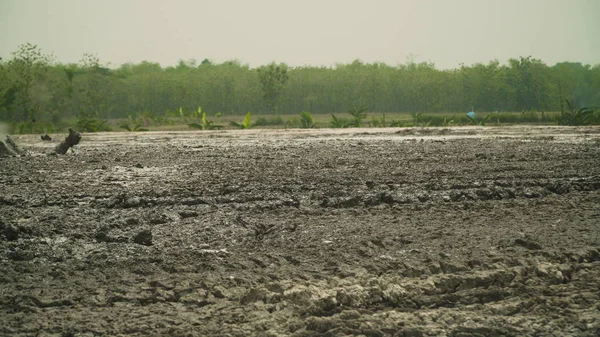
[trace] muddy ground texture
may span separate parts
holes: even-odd
[[[600,128],[488,127],[482,128],[216,132],[83,134],[82,142],[66,155],[41,155],[55,145],[30,135],[12,138],[32,155],[0,159],[0,336],[80,336],[129,335],[212,336],[600,336]]]

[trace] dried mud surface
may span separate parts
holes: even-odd
[[[39,155],[56,144],[39,141],[39,135],[13,138],[33,155],[0,159],[0,336],[88,336],[119,335],[236,336],[600,336],[600,128],[485,128],[348,130],[85,134],[74,152],[63,156]]]

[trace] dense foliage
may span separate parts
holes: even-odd
[[[195,61],[182,61],[175,67],[162,67],[156,63],[125,64],[116,69],[104,68],[96,57],[86,54],[78,64],[59,64],[34,45],[24,44],[14,53],[12,60],[0,60],[0,119],[7,121],[33,121],[53,123],[66,118],[78,117],[80,123],[95,123],[99,120],[114,118],[126,119],[132,115],[160,119],[195,113],[200,105],[205,115],[245,115],[250,110],[254,115],[269,112],[298,114],[303,111],[319,114],[343,113],[352,107],[361,106],[368,107],[368,112],[450,112],[463,113],[467,111],[560,111],[565,98],[571,100],[573,109],[588,106],[600,105],[600,65],[593,66],[567,62],[549,66],[539,60],[529,57],[509,60],[505,65],[495,61],[485,64],[466,65],[450,70],[438,70],[430,63],[411,63],[395,66],[379,63],[368,64],[357,61],[332,67],[290,67],[284,64],[272,64],[253,69],[236,61],[214,64],[207,60],[197,65]],[[102,125],[94,124],[88,127],[101,129]]]

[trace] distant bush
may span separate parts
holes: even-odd
[[[261,116],[255,121],[254,126],[273,126],[284,125],[284,122],[281,116],[274,116],[269,118],[262,116]]]
[[[84,132],[94,132],[111,131],[111,129],[108,125],[108,120],[102,120],[95,118],[82,117],[77,120],[77,127],[79,131]]]
[[[56,132],[57,128],[50,122],[16,122],[10,124],[9,131],[10,134],[33,134],[52,133]]]
[[[543,121],[542,116],[535,112],[528,112],[524,113],[497,113],[492,115],[492,120],[498,123],[507,124],[512,124],[535,123],[539,123]]]
[[[574,108],[571,101],[567,100],[566,102],[568,107],[567,111],[563,111],[560,116],[557,120],[558,124],[563,125],[575,126],[578,125],[590,125],[598,123],[598,114],[593,108],[583,107],[578,109]]]
[[[201,112],[200,117],[201,115],[201,123],[196,122],[187,124],[189,127],[202,130],[212,130],[221,129],[222,127],[221,125],[217,125],[214,121],[211,121],[207,119],[206,112]],[[199,110],[200,112],[200,107]]]
[[[439,126],[447,126],[464,124],[468,124],[468,119],[465,115],[463,119],[462,117],[457,115],[439,115],[433,114],[429,115],[422,115],[417,118],[414,118],[417,116],[413,116],[414,125],[417,125],[417,119],[421,125],[428,126],[438,127]]]
[[[300,127],[306,129],[314,128],[315,126],[314,119],[312,115],[307,111],[302,111],[300,114]]]
[[[332,118],[329,124],[331,128],[346,128],[353,125],[353,121],[343,117],[338,117],[333,114],[332,113]]]
[[[298,119],[294,118],[290,119],[285,123],[285,129],[296,128],[297,128],[300,126],[300,122]]]
[[[441,114],[422,114],[418,116],[413,116],[413,121],[414,125],[437,127],[442,126],[481,125],[492,124],[541,124],[551,122],[552,118],[555,114],[549,113],[543,114],[535,112],[529,112],[525,113],[497,113],[481,114],[484,116],[478,116],[470,118],[465,114],[455,114],[451,115]]]
[[[371,127],[387,127],[388,125],[388,123],[386,121],[386,114],[384,113],[383,112],[379,118],[372,116],[371,120],[369,123]]]
[[[362,126],[362,122],[366,117],[366,113],[364,113],[368,110],[364,107],[362,106],[356,107],[358,106],[353,106],[348,112],[352,117],[352,119],[349,124],[346,125],[349,126],[354,127],[358,127]]]
[[[149,131],[149,130],[143,127],[143,119],[141,118],[135,119],[130,115],[127,121],[123,121],[119,127],[126,130],[130,132],[138,132]]]

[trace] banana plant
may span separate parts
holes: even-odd
[[[350,126],[360,127],[362,125],[362,121],[366,118],[366,114],[365,113],[367,109],[362,106],[359,107],[353,106],[354,107],[347,112],[352,116],[353,120]]]
[[[231,124],[229,125],[242,129],[249,129],[252,127],[251,122],[251,112],[248,112],[245,116],[244,120],[242,124],[233,121],[229,123]]]
[[[215,124],[215,121],[210,121],[208,120],[205,112],[201,112],[201,124],[199,123],[192,123],[188,124],[188,126],[194,128],[202,130],[210,130],[221,129],[223,126]]]
[[[130,132],[139,132],[150,131],[142,126],[144,125],[133,119],[131,115],[129,115],[129,121],[127,122],[123,122],[120,126],[120,128],[124,129]]]
[[[568,110],[563,112],[562,111],[557,124],[570,126],[583,125],[587,125],[592,124],[594,117],[595,112],[594,109],[588,107],[584,107],[577,109],[574,108],[572,102],[566,99]]]

